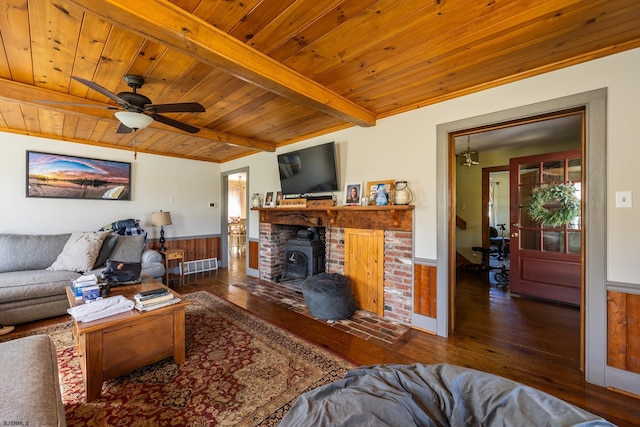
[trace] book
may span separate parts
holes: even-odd
[[[154,292],[152,293],[145,292],[141,292],[133,296],[136,301],[143,301],[147,300],[152,299],[170,294],[169,290],[164,288],[162,289],[154,290]]]
[[[180,301],[180,299],[178,298],[173,298],[163,302],[155,304],[147,305],[135,304],[135,308],[140,311],[149,311],[168,306],[176,303]]]
[[[150,290],[142,291],[135,295],[142,297],[145,297],[162,294],[166,294],[169,290],[165,288],[156,288]]]
[[[142,305],[143,306],[147,306],[156,304],[173,299],[174,297],[173,293],[168,292],[168,293],[151,298],[143,299],[145,300],[140,300],[136,299],[136,304]]]

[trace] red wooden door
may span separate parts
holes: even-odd
[[[511,292],[519,294],[579,305],[581,300],[581,281],[582,223],[580,215],[564,226],[556,227],[534,221],[527,213],[526,207],[530,200],[531,191],[542,184],[573,183],[577,189],[576,196],[581,197],[582,172],[581,167],[581,149],[510,159],[511,219],[510,254]]]

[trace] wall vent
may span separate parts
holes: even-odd
[[[187,261],[182,264],[184,269],[184,273],[185,275],[202,272],[216,270],[218,269],[218,265],[217,258],[210,258],[208,259],[197,260],[191,261]]]

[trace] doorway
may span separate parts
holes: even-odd
[[[245,172],[239,172],[228,175],[227,184],[227,201],[226,205],[227,209],[227,225],[226,229],[227,233],[227,243],[228,265],[229,270],[245,269],[247,242],[247,173]]]
[[[580,268],[580,254],[559,254],[550,250],[533,252],[531,244],[521,251],[519,234],[526,233],[530,241],[534,236],[533,224],[523,215],[522,225],[519,219],[531,193],[520,192],[524,187],[510,185],[510,176],[533,176],[533,160],[539,160],[544,168],[537,169],[540,182],[558,181],[558,171],[563,171],[562,182],[566,182],[569,168],[558,167],[555,163],[562,163],[564,153],[569,153],[580,162],[583,139],[584,117],[582,108],[510,122],[507,126],[501,124],[463,131],[453,138],[462,140],[456,146],[459,159],[456,169],[456,213],[468,222],[467,230],[456,230],[456,250],[464,252],[464,245],[472,245],[473,254],[481,252],[480,268],[468,268],[477,265],[472,261],[466,267],[467,272],[477,272],[476,277],[457,273],[456,278],[454,313],[458,316],[452,323],[455,332],[457,320],[466,320],[466,313],[459,312],[456,307],[469,307],[469,301],[462,301],[468,293],[458,291],[471,282],[484,288],[500,304],[487,304],[483,306],[486,312],[477,311],[476,316],[490,324],[492,318],[522,316],[517,323],[535,328],[537,334],[552,337],[560,325],[544,315],[528,317],[534,305],[541,315],[549,308],[542,300],[546,295],[547,300],[566,301],[550,291],[543,293],[526,292],[522,284],[527,283],[534,289],[565,289],[563,276],[556,280],[566,268],[563,263],[562,270],[549,269],[548,264],[559,265],[558,256],[571,257],[576,270],[575,289],[578,299],[569,301],[579,306],[581,291]],[[579,310],[574,306],[563,309],[567,311],[565,329],[573,331],[573,352],[579,360],[581,328]],[[507,325],[501,325],[492,330],[493,339],[518,342]],[[567,350],[566,339],[561,342],[549,341],[543,344],[549,352],[560,355]],[[541,240],[568,232],[553,228],[543,229],[539,226],[537,230]],[[465,155],[470,146],[482,155],[477,163],[469,164]],[[514,291],[521,295],[536,295],[538,300],[523,298],[516,301]],[[527,280],[523,280],[524,270],[521,260],[526,260]],[[520,166],[526,166],[527,175],[520,175]],[[571,175],[579,184],[583,177]],[[462,321],[461,326],[470,327],[469,323]],[[525,187],[531,191],[533,183]],[[550,271],[555,274],[541,274]],[[520,336],[528,335],[521,331]]]
[[[456,159],[452,136],[465,130],[493,126],[497,123],[515,122],[524,117],[532,117],[577,108],[585,108],[585,140],[583,149],[585,178],[583,195],[584,201],[583,272],[583,311],[584,335],[581,339],[586,380],[597,385],[605,385],[606,361],[606,326],[607,300],[602,285],[606,280],[606,246],[601,243],[606,241],[606,88],[586,92],[442,124],[437,126],[437,226],[438,230],[437,253],[437,316],[434,329],[438,335],[446,337],[453,331],[455,314],[455,289],[456,267],[455,263],[456,245],[456,192]],[[416,326],[420,326],[421,318],[414,314]]]

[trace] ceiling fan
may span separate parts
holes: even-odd
[[[201,129],[162,115],[158,113],[187,112],[205,112],[205,108],[200,104],[196,102],[153,104],[149,98],[136,92],[144,85],[144,80],[141,76],[125,75],[124,79],[128,86],[132,88],[132,92],[122,92],[115,94],[96,83],[79,77],[70,76],[75,80],[104,95],[117,103],[122,110],[115,113],[116,118],[121,122],[116,132],[120,134],[129,133],[133,130],[140,130],[150,125],[154,120],[190,133],[197,133]],[[41,101],[48,103],[71,104],[64,102]],[[72,104],[90,107],[97,107],[90,104]],[[115,107],[106,107],[110,109],[115,109]]]

